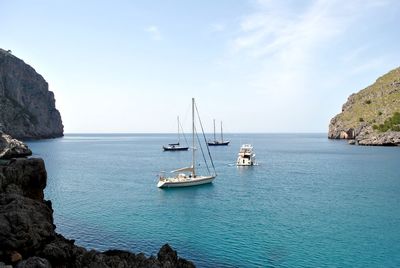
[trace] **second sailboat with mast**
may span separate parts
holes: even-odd
[[[178,142],[176,143],[171,143],[166,146],[163,146],[163,150],[166,151],[186,151],[190,148],[187,146],[181,146],[180,143],[180,129],[182,128],[179,120],[179,116],[177,117],[178,131]],[[182,134],[185,139],[186,143],[187,143],[185,136],[184,137],[183,128],[182,130]]]

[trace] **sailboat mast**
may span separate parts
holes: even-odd
[[[216,132],[215,123],[215,119],[213,119],[214,133],[214,141],[216,141]]]
[[[177,116],[178,130],[177,134],[178,132],[178,146],[180,143],[180,133],[179,120],[179,116]]]
[[[221,122],[221,142],[223,142],[223,134],[222,121]]]
[[[195,123],[194,110],[195,100],[196,99],[192,98],[192,140],[193,144],[192,157],[192,166],[193,170],[192,174],[195,179]]]

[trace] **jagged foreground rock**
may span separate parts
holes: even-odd
[[[0,125],[2,125],[3,131],[17,138],[48,138],[59,137],[63,135],[63,127],[60,114],[55,105],[54,93],[48,90],[48,85],[44,78],[31,67],[7,51],[0,49]]]
[[[5,155],[3,152],[14,145],[13,158],[0,158],[0,268],[4,264],[10,264],[18,268],[49,267],[116,267],[120,268],[129,267],[194,267],[193,263],[178,257],[176,252],[167,244],[162,247],[157,256],[147,257],[143,254],[135,254],[130,252],[118,250],[110,250],[102,253],[94,250],[87,250],[74,244],[74,240],[70,240],[55,232],[56,227],[53,222],[53,209],[50,201],[45,201],[43,191],[46,186],[47,176],[44,161],[38,158],[25,158],[28,147],[21,142],[14,140],[10,136],[0,133],[0,140],[4,141],[0,151],[0,155]]]
[[[30,156],[32,153],[30,149],[22,142],[18,140],[14,139],[10,136],[2,133],[0,131],[0,159],[10,159],[15,157],[19,157]]]
[[[400,145],[400,132],[391,130],[381,131],[376,128],[392,117],[396,112],[400,112],[400,68],[396,68],[383,76],[377,79],[375,83],[357,93],[350,95],[347,101],[342,108],[342,112],[334,117],[330,122],[328,136],[331,139],[344,139],[355,140],[351,143],[356,143],[360,145]]]

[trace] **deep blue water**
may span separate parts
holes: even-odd
[[[325,134],[227,134],[226,138],[231,140],[229,147],[214,147],[210,149],[215,161],[218,176],[213,184],[196,187],[163,190],[156,187],[158,173],[162,170],[170,170],[188,165],[191,152],[162,152],[161,145],[175,140],[175,135],[162,134],[88,135],[68,135],[59,139],[28,142],[34,154],[45,159],[48,176],[46,198],[52,200],[57,230],[80,245],[101,250],[120,248],[154,255],[166,241],[183,257],[194,261],[198,267],[400,267],[400,147],[371,147],[351,146],[342,141],[327,140]],[[253,143],[260,166],[246,168],[232,167],[241,143]]]

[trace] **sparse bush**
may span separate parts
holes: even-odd
[[[380,110],[378,113],[378,116],[381,116],[383,114]]]
[[[400,124],[400,114],[399,112],[395,112],[392,118],[393,122],[396,124]]]
[[[389,130],[398,131],[400,131],[400,114],[399,112],[395,112],[392,117],[389,118],[384,121],[384,123],[379,125],[380,126],[374,125],[373,124],[373,129],[378,130],[381,132],[385,132]]]
[[[364,122],[364,120],[361,116],[359,119],[359,122]]]
[[[371,100],[367,100],[366,99],[365,104],[371,104]]]

